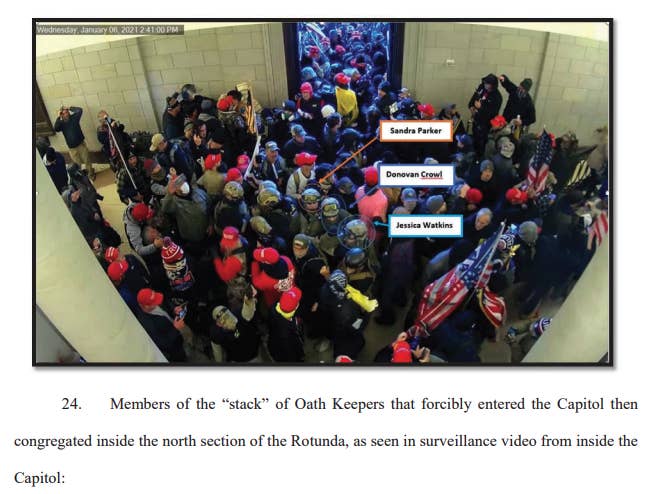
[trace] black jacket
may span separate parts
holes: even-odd
[[[515,84],[511,82],[507,76],[504,76],[504,80],[501,84],[509,94],[508,99],[503,115],[508,123],[519,115],[523,126],[528,126],[534,123],[536,119],[535,109],[532,98],[528,92],[523,92],[523,95],[520,95]]]
[[[180,113],[175,116],[169,114],[167,110],[165,110],[162,117],[162,127],[164,136],[167,141],[174,138],[182,137],[184,133],[184,119]]]
[[[306,136],[303,144],[299,143],[293,138],[288,141],[285,145],[283,155],[289,167],[294,167],[295,165],[293,160],[296,155],[302,152],[307,152],[311,154],[318,155],[318,157],[322,154],[322,150],[317,140],[310,136]]]
[[[241,317],[240,311],[233,311],[238,320],[236,331],[225,330],[214,323],[210,328],[210,336],[212,341],[222,346],[226,353],[227,360],[233,362],[247,362],[257,357],[259,349],[260,338],[255,324],[251,321],[247,321]]]
[[[332,338],[334,345],[334,357],[341,355],[346,355],[353,359],[357,357],[365,343],[363,332],[363,315],[359,305],[347,298],[340,300],[331,292],[329,286],[325,284],[320,291],[320,300],[318,308],[318,320],[326,329],[325,333]]]
[[[477,111],[474,118],[475,123],[485,128],[491,128],[490,120],[498,115],[502,102],[502,96],[496,86],[492,91],[487,92],[484,87],[484,83],[480,84],[468,103],[468,107],[474,107],[475,100],[480,100],[481,106]]]
[[[174,328],[172,323],[168,318],[163,315],[150,314],[140,310],[137,314],[137,318],[155,344],[170,362],[180,362],[185,361],[185,353],[183,347],[183,339],[181,334],[178,330]]]
[[[301,289],[303,293],[301,303],[301,305],[304,311],[309,311],[314,303],[317,302],[320,290],[326,279],[320,274],[320,270],[325,266],[325,261],[320,256],[315,247],[311,244],[308,252],[302,259],[295,259],[294,263],[296,268],[296,283]]]
[[[46,168],[51,178],[59,193],[67,186],[69,179],[66,167],[65,160],[62,154],[56,153],[56,162],[50,165],[46,165]]]
[[[275,306],[271,308],[269,315],[269,331],[268,348],[272,358],[277,362],[303,362],[305,355],[303,347],[303,338],[301,325],[297,318],[293,316],[292,320],[288,320],[278,313]]]

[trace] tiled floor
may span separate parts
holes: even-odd
[[[120,235],[123,241],[120,249],[122,253],[131,252],[124,230],[122,218],[126,205],[119,200],[113,174],[110,169],[98,172],[94,183],[98,191],[104,198],[101,205],[105,217],[112,225]],[[359,360],[363,362],[372,362],[377,352],[383,347],[392,342],[402,329],[401,324],[408,309],[406,308],[397,309],[397,323],[392,326],[377,325],[372,317],[365,331],[366,344],[360,355]],[[483,362],[492,363],[508,363],[512,361],[512,349],[504,340],[506,328],[517,323],[517,315],[510,310],[515,304],[508,304],[510,311],[508,315],[508,322],[499,332],[498,342],[487,341],[483,343],[480,355]],[[308,339],[306,343],[306,361],[310,363],[327,362],[332,362],[333,350],[331,346],[327,351],[320,353],[315,348],[315,341]],[[541,309],[542,315],[553,315],[561,304],[548,300]],[[206,357],[196,352],[192,356],[193,361],[201,362],[206,361]]]

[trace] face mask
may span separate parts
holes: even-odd
[[[506,158],[510,158],[513,154],[515,150],[515,145],[510,141],[511,142],[506,142],[501,145],[500,152],[501,156],[505,157]]]

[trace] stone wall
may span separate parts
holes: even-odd
[[[264,23],[186,32],[185,36],[160,36],[142,37],[88,46],[39,57],[36,63],[36,79],[49,114],[54,122],[61,104],[83,107],[82,126],[89,148],[95,150],[101,148],[96,139],[97,113],[101,108],[125,124],[128,131],[140,130],[157,131],[160,127],[166,96],[178,90],[186,83],[194,83],[200,93],[215,98],[233,88],[238,82],[247,81],[252,83],[255,96],[262,105],[277,105],[288,95],[281,24]],[[50,139],[58,150],[67,150],[60,133]]]
[[[466,119],[470,116],[466,106],[482,77],[489,73],[505,74],[518,84],[525,76],[533,79],[532,95],[536,106],[537,120],[534,130],[547,124],[550,131],[559,134],[571,129],[576,131],[583,142],[590,142],[592,130],[608,122],[608,43],[590,39],[530,30],[469,24],[428,22],[406,24],[403,79],[403,85],[411,88],[416,98],[440,108],[446,103],[456,103]],[[507,100],[507,93],[501,88],[504,104]],[[446,60],[454,60],[454,65],[448,65]]]

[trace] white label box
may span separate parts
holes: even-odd
[[[389,226],[388,233],[389,237],[446,237],[463,238],[463,215],[388,215]]]
[[[381,120],[379,137],[381,142],[452,142],[453,138],[453,129],[451,120]]]
[[[378,169],[379,185],[382,187],[408,187],[425,188],[448,187],[454,184],[454,165],[402,164],[398,165],[390,164],[379,164]]]

